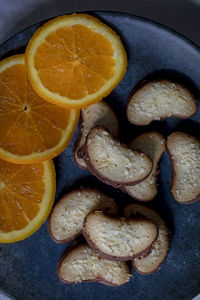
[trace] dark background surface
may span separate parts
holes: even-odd
[[[133,277],[129,283],[121,287],[113,288],[94,283],[67,286],[58,281],[56,274],[56,264],[66,245],[57,245],[48,237],[46,222],[38,232],[24,241],[9,245],[2,245],[0,249],[0,287],[17,299],[33,300],[47,299],[51,300],[70,299],[108,299],[119,300],[123,299],[148,300],[189,300],[199,293],[200,273],[200,229],[199,225],[200,211],[200,203],[189,205],[181,205],[175,202],[170,192],[170,182],[171,170],[168,156],[166,152],[161,160],[159,182],[160,186],[158,195],[152,202],[150,206],[156,209],[164,218],[167,222],[173,235],[170,251],[166,262],[159,271],[149,276],[142,276],[132,271]],[[176,35],[150,22],[124,15],[108,13],[98,14],[109,24],[113,26],[121,36],[127,52],[129,63],[127,72],[122,82],[107,98],[108,102],[112,105],[118,116],[121,129],[121,138],[123,142],[128,142],[135,136],[144,131],[156,129],[166,135],[177,129],[184,129],[200,137],[199,111],[189,120],[168,119],[162,122],[155,122],[147,127],[134,127],[127,122],[125,115],[125,103],[132,86],[141,79],[155,71],[163,71],[184,81],[194,90],[199,100],[200,74],[199,62],[200,58],[200,50]],[[123,206],[132,199],[118,191],[101,183],[85,171],[80,170],[73,161],[72,152],[73,140],[69,147],[58,157],[54,160],[57,173],[57,190],[56,199],[71,187],[85,184],[99,187],[119,201]],[[1,57],[13,49],[25,45],[32,34],[38,26],[36,25],[19,34],[1,47],[0,52]]]
[[[183,34],[195,42],[200,45],[200,36],[199,32],[200,24],[200,0],[117,0],[113,1],[109,0],[41,0],[0,0],[0,44],[19,31],[31,25],[54,16],[68,12],[83,11],[93,10],[114,11],[131,13],[148,18],[168,26]]]

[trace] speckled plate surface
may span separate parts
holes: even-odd
[[[58,280],[56,273],[56,267],[59,257],[67,246],[55,244],[48,235],[46,222],[38,232],[24,241],[13,244],[0,245],[0,287],[17,299],[34,300],[74,299],[116,300],[121,299],[148,300],[187,300],[191,299],[200,292],[200,202],[189,205],[178,204],[173,198],[170,192],[170,184],[171,170],[168,156],[165,152],[159,166],[161,170],[159,177],[159,191],[157,196],[149,205],[155,209],[166,219],[172,232],[173,238],[167,260],[159,271],[149,276],[140,275],[132,271],[133,276],[129,283],[121,287],[114,288],[95,283],[87,283],[75,285],[65,285]],[[125,104],[129,93],[134,85],[143,78],[153,73],[157,72],[168,77],[175,77],[189,85],[195,92],[199,101],[200,87],[200,50],[191,42],[179,35],[151,21],[125,14],[105,12],[92,13],[101,18],[119,33],[125,46],[128,56],[128,70],[123,80],[118,87],[105,99],[112,105],[118,116],[120,124],[121,140],[126,143],[138,134],[150,130],[157,130],[166,136],[174,130],[181,129],[199,137],[200,133],[200,110],[189,120],[167,119],[161,123],[157,121],[146,127],[136,127],[129,124],[125,115]],[[70,145],[55,161],[57,176],[57,188],[56,199],[73,186],[83,185],[99,187],[117,199],[123,205],[131,201],[130,197],[116,190],[101,183],[86,171],[80,170],[73,161],[72,151],[75,135]],[[33,33],[42,23],[31,26],[11,38],[0,47],[0,58],[16,53],[21,53]]]

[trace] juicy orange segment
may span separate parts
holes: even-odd
[[[35,32],[28,45],[25,54],[27,67],[29,78],[34,89],[40,96],[47,100],[60,106],[74,108],[81,108],[87,106],[100,100],[111,92],[114,87],[118,84],[123,77],[125,73],[127,65],[127,59],[125,51],[119,37],[112,29],[95,18],[91,16],[83,14],[75,14],[58,17],[48,22]]]
[[[13,164],[2,160],[0,160],[0,243],[9,243],[21,240],[29,236],[37,230],[45,221],[51,209],[53,203],[55,192],[55,173],[53,163],[52,161],[47,161],[39,163],[22,165]]]
[[[36,162],[52,158],[59,154],[68,144],[72,137],[78,121],[79,111],[60,108],[44,100],[34,92],[28,79],[26,73],[23,55],[17,55],[4,60],[0,62],[0,158],[4,159],[11,162],[22,164]]]

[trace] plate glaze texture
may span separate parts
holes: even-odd
[[[132,300],[187,300],[191,299],[200,292],[200,227],[199,223],[200,215],[200,202],[189,205],[181,205],[174,200],[170,191],[171,168],[169,158],[165,151],[160,163],[159,190],[158,195],[148,206],[155,208],[168,223],[173,237],[170,250],[167,259],[159,271],[151,275],[145,276],[136,273],[132,270],[133,277],[126,285],[114,288],[95,283],[86,283],[75,285],[65,285],[58,280],[56,273],[56,267],[60,256],[67,246],[55,244],[48,235],[46,222],[36,233],[26,240],[14,244],[0,245],[0,287],[14,297],[21,300],[39,300],[43,299],[54,300],[69,299],[86,300],[116,300],[120,299]],[[148,20],[125,14],[105,12],[97,12],[93,14],[115,29],[119,34],[125,46],[128,56],[128,68],[124,79],[105,100],[112,105],[118,117],[120,126],[120,138],[125,143],[130,142],[134,137],[143,132],[154,130],[161,132],[166,136],[176,130],[183,130],[200,138],[200,109],[194,116],[187,120],[175,119],[166,119],[162,121],[156,121],[146,127],[137,127],[130,124],[126,119],[125,108],[126,101],[131,90],[135,84],[149,75],[176,78],[190,87],[194,92],[199,101],[200,87],[200,49],[191,42],[174,32]],[[71,188],[82,185],[96,187],[114,197],[123,205],[131,202],[131,198],[118,190],[101,183],[87,171],[79,169],[75,163],[72,154],[73,143],[76,137],[77,132],[66,150],[54,160],[57,173],[57,187],[56,200]],[[0,47],[0,57],[3,58],[11,54],[23,52],[28,41],[34,32],[43,23],[39,23],[28,28],[11,38]]]

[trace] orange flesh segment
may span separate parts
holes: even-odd
[[[70,112],[69,110],[61,108],[47,102],[38,96],[33,90],[27,78],[24,64],[17,64],[7,69],[0,74],[0,147],[9,152],[10,153],[22,156],[25,155],[29,155],[33,153],[39,153],[52,148],[56,146],[61,139],[63,131],[67,126],[69,120]]]
[[[99,90],[105,83],[108,80],[114,75],[115,69],[114,49],[110,41],[103,36],[102,34],[93,32],[91,29],[83,25],[74,25],[71,27],[63,27],[48,35],[45,41],[37,49],[35,57],[35,67],[38,71],[39,76],[43,86],[52,92],[65,96],[71,99],[80,99]]]
[[[18,105],[22,105],[25,104],[26,94],[26,89],[25,84],[26,86],[25,78],[26,74],[25,73],[25,69],[24,65],[20,64],[21,65],[16,65],[4,71],[0,74],[0,81],[9,91],[15,100],[17,103],[18,101]]]
[[[44,172],[44,167],[43,163],[40,163],[28,165],[17,165],[8,163],[4,161],[0,160],[0,228],[0,232],[9,232],[15,230],[19,230],[23,228],[38,214],[45,190],[45,184],[43,180]]]

